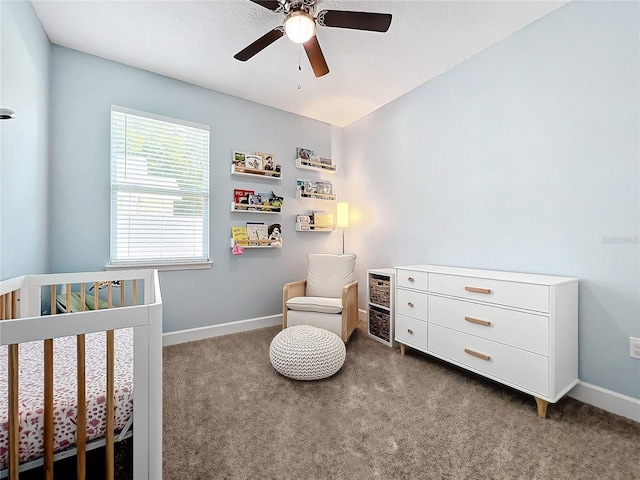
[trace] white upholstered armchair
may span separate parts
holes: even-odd
[[[295,325],[311,325],[328,330],[338,335],[346,343],[357,326],[358,318],[358,285],[354,275],[356,254],[307,254],[307,279],[285,284],[283,291],[283,329]]]

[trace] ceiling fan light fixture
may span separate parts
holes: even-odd
[[[295,11],[287,15],[284,24],[284,30],[289,39],[296,43],[304,43],[314,36],[315,32],[315,21],[311,15],[303,11]]]

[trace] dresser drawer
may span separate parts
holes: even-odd
[[[543,312],[549,312],[549,287],[545,285],[523,283],[453,275],[429,273],[429,292],[442,294],[520,308]]]
[[[395,324],[395,339],[402,343],[413,347],[422,351],[426,351],[427,347],[427,323],[414,318],[407,317],[402,315],[396,315]]]
[[[427,291],[427,272],[422,272],[410,270],[400,269],[396,269],[396,280],[397,286],[410,288]]]
[[[410,290],[400,289],[396,289],[396,297],[395,301],[396,313],[405,315],[425,321],[427,320],[427,294],[425,293]]]
[[[428,318],[429,322],[526,350],[542,355],[548,355],[549,333],[549,320],[547,316],[516,311],[498,307],[431,295],[428,300]]]
[[[428,324],[428,352],[441,356],[499,380],[530,391],[538,395],[546,397],[549,393],[548,380],[548,358],[543,356],[498,343],[433,324]]]

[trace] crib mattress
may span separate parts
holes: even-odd
[[[19,388],[20,440],[19,457],[21,463],[43,456],[44,420],[43,341],[19,344]],[[74,445],[76,432],[77,398],[76,336],[54,339],[54,451],[61,451]],[[86,359],[87,441],[105,436],[106,400],[106,332],[86,334]],[[129,328],[115,331],[114,362],[115,366],[114,383],[115,426],[117,431],[123,428],[133,413],[133,330]],[[0,349],[0,470],[8,468],[8,347],[3,345]]]

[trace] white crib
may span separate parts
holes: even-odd
[[[0,438],[0,478],[18,479],[19,471],[43,464],[46,478],[53,478],[56,459],[76,454],[78,478],[86,478],[86,450],[105,445],[107,478],[112,480],[114,471],[114,442],[125,437],[133,422],[133,476],[136,480],[162,478],[162,303],[157,270],[125,270],[119,271],[25,276],[0,282],[0,349],[6,349],[0,380],[0,406]],[[40,384],[34,388],[33,369],[39,369]],[[75,355],[68,353],[70,338],[75,336]],[[104,368],[103,374],[95,375],[95,368]],[[90,349],[100,345],[99,354]],[[63,375],[66,370],[73,370],[73,375]],[[65,418],[70,418],[68,425],[63,425]]]

